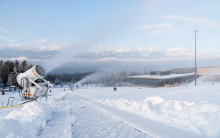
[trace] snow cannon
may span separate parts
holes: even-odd
[[[23,73],[18,74],[17,79],[18,84],[22,87],[21,98],[24,99],[31,99],[35,100],[40,99],[43,97],[46,97],[46,99],[48,95],[47,94],[49,87],[53,87],[53,85],[48,81],[44,79],[45,73],[44,69],[40,66],[39,65],[35,65],[30,69]]]

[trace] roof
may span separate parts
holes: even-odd
[[[127,76],[128,78],[141,79],[167,79],[178,78],[182,77],[191,76],[195,75],[195,73],[190,73],[186,74],[176,74],[164,75],[160,76],[154,75],[146,75],[132,76]]]
[[[9,86],[12,87],[17,87],[15,86],[11,85],[13,86]]]
[[[198,73],[196,74],[201,75],[207,75],[205,74],[214,75],[220,75],[220,68],[198,68],[197,71]]]

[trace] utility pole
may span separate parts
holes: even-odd
[[[200,31],[199,30],[195,30],[192,32],[195,32],[195,85],[196,87],[196,82],[197,76],[196,71],[197,73],[196,60],[196,32]]]

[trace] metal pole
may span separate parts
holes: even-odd
[[[197,70],[196,65],[196,29],[195,32],[195,87],[196,85],[196,81],[197,75],[196,74]]]

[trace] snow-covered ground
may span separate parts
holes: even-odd
[[[45,138],[55,137],[64,138],[71,138],[90,137],[88,138],[97,137],[119,137],[124,138],[131,137],[129,138],[140,137],[148,137],[147,135],[137,130],[115,118],[109,114],[103,111],[91,103],[78,97],[71,91],[66,88],[57,88],[53,88],[51,94],[54,95],[49,98],[47,103],[41,102],[32,102],[16,107],[1,109],[0,112],[0,137],[15,138],[30,138],[28,137]],[[18,93],[8,93],[0,97],[1,102],[7,102],[8,97],[11,96],[19,98]],[[20,102],[15,102],[15,104],[22,103]]]
[[[213,86],[211,82],[206,82],[198,81],[196,88],[193,82],[189,84],[177,87],[167,88],[155,88],[133,87],[118,87],[117,91],[113,91],[113,88],[99,88],[77,89],[76,92],[77,95],[86,99],[92,101],[113,107],[136,115],[135,117],[138,118],[143,117],[150,120],[155,122],[155,124],[151,124],[157,126],[157,122],[158,123],[176,128],[186,132],[191,133],[197,135],[201,137],[220,137],[220,83],[215,83]],[[145,132],[152,136],[166,136],[161,132],[152,132],[151,128],[146,123],[147,129],[143,130],[144,125],[141,129]],[[124,119],[134,126],[138,127],[142,125],[138,122],[132,122],[125,117],[118,115],[122,120]],[[165,135],[168,137],[173,137],[170,135]],[[110,111],[108,112],[113,114],[115,113]],[[173,136],[176,137],[182,137],[180,136]],[[104,110],[106,108],[102,106]],[[151,129],[151,132],[147,131]]]
[[[42,102],[30,102],[20,106],[0,109],[0,137],[14,138],[15,137],[35,137],[41,134],[41,133],[44,129],[48,121],[49,121],[53,114],[55,109],[59,102],[59,99],[62,98],[64,93],[60,93],[58,94],[53,96],[53,97],[54,98],[50,97],[48,103]],[[15,98],[20,99],[19,94],[17,93],[6,93],[6,95],[0,95],[0,101],[3,102],[7,103],[10,96]],[[18,104],[23,102],[19,101],[14,101],[14,105]],[[43,102],[46,99],[42,99]]]
[[[213,85],[209,82],[204,82],[198,81],[196,88],[193,83],[177,87],[167,88],[155,88],[133,87],[118,87],[116,92],[113,88],[103,87],[86,87],[75,89],[72,91],[67,88],[56,88],[52,88],[52,96],[49,97],[48,102],[31,102],[17,107],[2,109],[0,109],[0,137],[14,138],[15,137],[21,138],[32,137],[46,138],[51,137],[67,137],[71,138],[88,137],[121,137],[125,138],[130,137],[152,137],[183,138],[190,137],[194,138],[199,137],[216,138],[220,138],[220,83],[216,83]],[[9,96],[19,98],[18,93],[10,93],[5,95],[0,95],[0,101],[6,103]],[[17,100],[15,104],[20,103]]]

